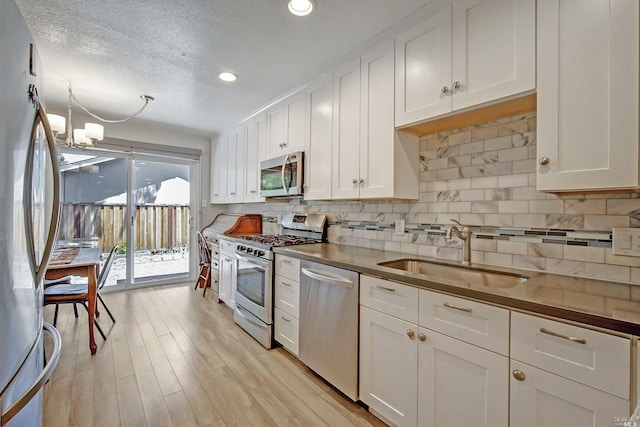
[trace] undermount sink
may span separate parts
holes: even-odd
[[[378,263],[379,266],[397,269],[413,273],[421,274],[427,276],[432,280],[439,280],[461,282],[467,284],[483,286],[493,288],[510,288],[522,283],[529,279],[529,277],[513,273],[499,271],[469,266],[457,266],[448,264],[431,262],[417,259],[400,259]]]

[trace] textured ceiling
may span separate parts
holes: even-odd
[[[213,134],[239,121],[277,96],[302,83],[367,41],[428,4],[432,0],[316,0],[316,11],[308,17],[300,18],[289,14],[284,0],[16,0],[36,40],[45,74],[46,98],[51,110],[64,114],[68,81],[73,82],[74,94],[89,108],[115,119],[136,111],[142,102],[137,96],[146,93],[157,98],[140,117],[144,120],[188,128],[198,133]],[[232,84],[221,82],[216,73],[224,68],[240,75],[238,81]]]

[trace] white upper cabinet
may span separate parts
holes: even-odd
[[[418,199],[418,137],[401,132],[395,131],[393,121],[394,77],[394,50],[393,41],[391,40],[362,56],[359,60],[348,62],[334,72],[334,112],[332,192],[332,199],[379,198],[395,198]]]
[[[447,113],[451,111],[451,101],[448,93],[451,79],[451,9],[447,8],[416,27],[396,37],[395,78],[396,91],[395,96],[395,122],[396,126],[415,122]]]
[[[395,126],[401,126],[515,95],[535,89],[536,54],[535,23],[535,0],[457,0],[449,8],[396,38],[396,67]]]
[[[226,192],[226,140],[227,136],[221,136],[216,141],[212,141],[211,149],[210,188],[210,204],[216,204],[223,203]]]
[[[308,98],[308,120],[309,126],[306,133],[304,181],[304,198],[308,200],[326,200],[331,199],[331,173],[333,126],[333,75],[317,79],[307,88]]]
[[[228,141],[226,166],[227,164],[227,180],[225,202],[228,203],[244,202],[245,177],[246,145],[245,130],[244,125],[239,125],[233,131]]]
[[[334,71],[333,120],[332,165],[332,198],[359,198],[359,179],[360,113],[360,59],[345,63]]]
[[[265,158],[271,158],[284,154],[304,150],[305,137],[306,91],[300,91],[270,107],[266,110],[267,130],[267,145],[268,149]]]
[[[636,189],[639,184],[638,174],[639,60],[639,4],[637,0],[546,0],[538,3],[537,56],[538,91],[537,138],[538,167],[537,174],[537,190],[560,191],[622,189]]]
[[[265,157],[266,147],[266,113],[262,112],[255,116],[245,122],[246,147],[246,153],[245,176],[246,180],[245,185],[245,202],[262,202],[266,199],[260,196],[260,159]]]

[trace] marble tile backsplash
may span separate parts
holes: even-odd
[[[327,214],[330,221],[328,240],[333,243],[374,248],[456,260],[460,258],[461,241],[444,239],[451,218],[472,226],[472,261],[491,265],[506,266],[629,283],[640,284],[640,258],[613,255],[611,251],[611,232],[613,227],[640,227],[640,194],[583,194],[557,195],[536,191],[536,112],[516,116],[422,137],[420,141],[420,192],[418,201],[306,201],[298,199],[280,203],[244,204],[229,205],[229,211],[261,213],[265,216],[264,233],[278,233],[277,216],[287,212],[319,212]],[[406,233],[395,236],[393,227],[395,219],[406,219]]]

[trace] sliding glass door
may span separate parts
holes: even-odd
[[[83,151],[61,149],[60,153],[63,193],[63,210],[59,235],[59,244],[69,246],[88,246],[99,247],[105,256],[114,245],[118,245],[118,254],[108,277],[107,286],[114,289],[153,284],[163,284],[195,280],[196,251],[192,251],[194,239],[194,231],[192,227],[197,210],[199,183],[192,178],[199,176],[197,162],[191,160],[171,159],[160,156],[133,154],[87,150]]]

